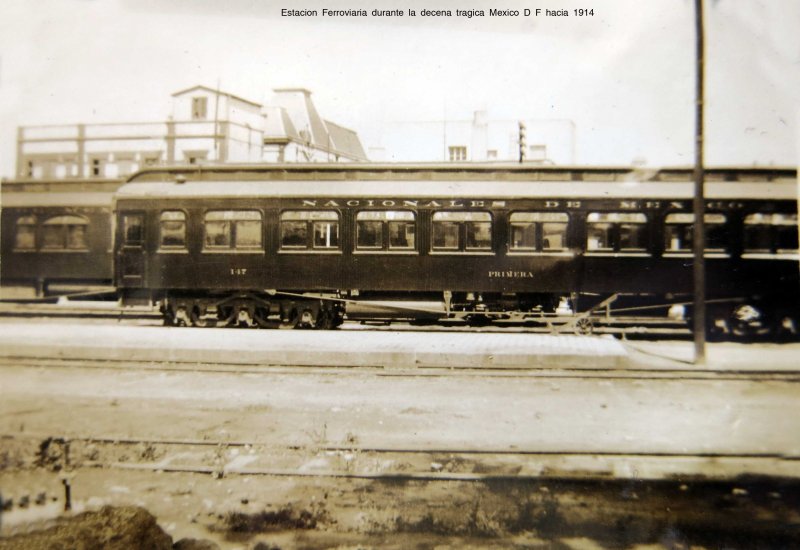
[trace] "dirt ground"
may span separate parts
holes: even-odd
[[[506,479],[483,482],[447,482],[239,476],[218,479],[211,475],[159,473],[105,469],[83,469],[71,479],[74,514],[108,505],[143,507],[156,517],[159,525],[175,541],[190,538],[213,541],[222,548],[315,548],[650,548],[790,548],[800,534],[800,502],[797,483],[777,480],[740,480],[736,483],[548,480],[540,481]],[[47,525],[63,505],[63,487],[58,475],[41,469],[2,473],[0,484],[15,493],[16,506],[3,514],[3,534],[7,536]],[[22,487],[33,488],[32,495],[46,495],[44,504],[29,503],[25,509],[19,507]]]
[[[644,379],[568,377],[410,377],[352,373],[307,374],[270,372],[251,374],[7,366],[1,366],[0,411],[0,540],[12,545],[13,536],[52,525],[54,520],[107,506],[144,508],[174,544],[186,538],[210,541],[224,549],[367,548],[791,548],[800,537],[800,482],[777,471],[748,469],[749,460],[768,455],[789,466],[796,464],[799,409],[795,383],[783,380],[701,379]],[[538,467],[524,454],[504,462],[489,455],[467,462],[452,448],[577,453],[573,467],[557,471]],[[591,454],[625,453],[685,453],[691,460],[664,458],[682,474],[658,475],[632,467],[614,468]],[[359,448],[440,449],[436,454],[367,457]],[[196,452],[177,445],[124,442],[128,439],[222,441]],[[65,479],[69,482],[72,511],[65,515]],[[731,471],[719,456],[738,452]],[[73,438],[67,462],[61,437]],[[96,444],[81,438],[109,437]]]

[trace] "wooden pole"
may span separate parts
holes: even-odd
[[[705,337],[706,323],[704,247],[705,243],[704,202],[704,65],[704,45],[703,0],[695,0],[696,54],[696,94],[694,192],[693,208],[694,216],[693,254],[694,306],[694,364],[699,365],[704,365],[706,360],[705,351]]]

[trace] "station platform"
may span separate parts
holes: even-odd
[[[44,357],[76,360],[157,361],[237,364],[242,365],[290,365],[295,366],[413,368],[418,367],[473,368],[508,368],[561,367],[597,369],[622,367],[629,357],[625,347],[612,337],[596,337],[516,333],[432,332],[348,330],[323,331],[189,328],[59,323],[24,323],[4,322],[0,331],[0,355],[7,357]]]

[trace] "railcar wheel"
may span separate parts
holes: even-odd
[[[264,328],[276,328],[279,326],[279,322],[274,320],[269,320],[270,310],[269,305],[263,305],[255,308],[253,317],[255,322],[259,327]]]
[[[746,303],[736,306],[730,316],[731,333],[738,338],[745,341],[760,337],[768,336],[771,332],[772,328],[763,311],[755,305]]]
[[[316,322],[315,328],[322,330],[333,330],[336,326],[333,312],[326,310],[320,310]]]
[[[236,308],[229,305],[227,306],[217,306],[217,325],[221,327],[225,327],[233,325],[235,320],[236,312]]]
[[[300,316],[296,308],[292,308],[289,312],[284,315],[282,312],[281,316],[281,320],[279,324],[279,329],[293,329],[297,327],[300,320]]]
[[[187,314],[186,307],[185,305],[180,305],[175,308],[174,313],[174,322],[176,326],[191,326],[192,320],[191,322],[190,314]]]
[[[582,317],[575,322],[574,329],[574,333],[577,335],[592,335],[594,327],[591,319],[587,317]]]
[[[236,326],[243,328],[249,328],[255,326],[254,318],[254,310],[248,307],[238,307],[236,315],[236,320],[235,322]]]
[[[204,307],[202,311],[200,306],[194,306],[191,311],[190,316],[193,326],[200,327],[200,328],[215,327],[217,324],[217,319],[210,318],[205,314]]]
[[[162,306],[161,311],[163,322],[163,326],[176,326],[176,322],[175,315],[174,311],[168,306]]]
[[[787,341],[796,339],[798,335],[798,325],[794,317],[782,313],[776,316],[774,324],[774,332],[779,339]]]
[[[313,328],[316,326],[317,320],[313,310],[309,308],[305,308],[301,313],[300,318],[298,322],[298,326],[305,328]]]

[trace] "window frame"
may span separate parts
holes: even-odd
[[[467,210],[463,211],[447,210],[439,210],[432,213],[430,224],[430,255],[495,255],[494,218],[491,211],[481,210]],[[481,247],[469,246],[469,228],[471,224],[489,226],[489,243],[487,247]],[[456,226],[457,242],[455,247],[436,246],[436,228],[446,225]],[[446,218],[441,220],[436,220],[439,216]],[[487,219],[478,219],[483,217]]]
[[[612,256],[647,257],[651,256],[650,249],[650,237],[649,224],[650,220],[646,214],[642,212],[604,211],[595,211],[587,213],[585,221],[586,229],[586,237],[584,243],[586,256]],[[640,247],[622,247],[622,226],[641,226],[640,236],[646,246]],[[606,235],[609,246],[593,248],[589,247],[592,226],[608,226]]]
[[[320,210],[298,209],[285,209],[280,212],[278,218],[278,254],[342,254],[342,215],[338,210],[330,209]],[[292,245],[288,246],[284,244],[284,224],[300,224],[304,224],[305,245]],[[336,226],[336,245],[330,247],[316,246],[317,227],[325,224]]]
[[[417,213],[412,210],[361,210],[356,213],[355,220],[355,230],[354,253],[361,254],[417,254],[417,233]],[[413,230],[413,242],[411,246],[393,246],[392,241],[392,227],[395,223],[406,227],[411,226]],[[361,223],[370,223],[379,224],[380,245],[375,246],[367,246],[360,243],[362,231]]]
[[[208,120],[208,96],[193,96],[191,99],[191,120],[196,121]]]
[[[507,250],[509,255],[574,255],[569,250],[568,242],[571,219],[567,212],[556,212],[536,210],[521,210],[510,212],[508,220],[508,237]],[[548,224],[558,224],[563,225],[562,241],[564,246],[558,247],[545,247],[545,236],[544,227]],[[514,236],[516,227],[533,227],[533,246],[516,246]],[[516,217],[526,217],[531,219],[513,219]]]
[[[798,217],[796,213],[774,212],[751,212],[742,218],[742,258],[771,257],[784,257],[795,258],[800,252],[800,247],[791,249],[779,247],[779,233],[782,228],[792,227],[796,239],[800,238],[798,234]],[[768,233],[769,248],[747,248],[748,229],[753,227],[765,229]],[[755,216],[758,221],[747,221]],[[763,217],[764,221],[758,220]]]
[[[667,257],[689,257],[693,255],[694,226],[694,214],[687,212],[671,212],[664,217],[663,227],[664,243],[663,255]],[[706,228],[704,248],[704,256],[711,257],[729,257],[728,252],[730,248],[730,240],[728,237],[721,247],[709,247],[710,238],[709,227],[723,230],[730,221],[726,214],[718,212],[706,212],[704,216],[704,224]],[[680,242],[691,241],[689,246],[675,249],[670,246],[671,242],[670,228],[680,228]],[[691,231],[691,239],[686,238],[687,231]]]
[[[90,222],[87,217],[82,215],[69,213],[70,214],[59,214],[46,218],[40,222],[40,241],[38,250],[45,252],[89,252],[88,229]],[[60,246],[48,246],[45,241],[47,230],[54,227],[59,228]],[[70,246],[71,228],[82,227],[83,231],[81,239],[81,246]],[[79,220],[78,222],[69,223],[70,219]]]
[[[468,160],[468,149],[466,145],[448,145],[448,158],[450,162],[464,162]]]
[[[158,223],[158,252],[167,253],[179,253],[188,252],[188,235],[187,231],[188,225],[188,217],[186,211],[181,209],[165,209],[160,211]],[[183,237],[181,245],[168,245],[164,244],[164,222],[175,222],[179,220],[165,220],[164,215],[168,213],[179,213],[183,216],[181,220],[183,227],[182,231]]]
[[[38,234],[38,220],[36,215],[30,214],[25,214],[17,217],[14,228],[14,240],[12,250],[14,252],[19,252],[23,253],[34,252],[38,250],[39,241]],[[28,247],[21,247],[18,245],[19,233],[20,227],[24,227],[31,227],[32,246]],[[27,221],[23,222],[23,220],[29,220]]]
[[[234,208],[232,209],[210,209],[205,211],[203,216],[202,247],[202,253],[222,253],[261,254],[265,253],[264,222],[264,215],[260,209],[246,208]],[[259,226],[259,244],[255,246],[240,246],[238,240],[239,224],[245,222],[257,222]],[[213,223],[228,223],[229,241],[228,245],[208,245],[208,225],[209,221]],[[246,213],[257,214],[259,218],[235,217],[235,215]],[[209,219],[209,215],[214,215],[219,213],[223,214],[221,219]]]
[[[122,247],[143,247],[145,238],[145,213],[139,209],[134,211],[124,211],[120,213],[120,218],[121,236],[120,243]],[[129,218],[133,218],[135,217],[139,218],[140,239],[133,241],[128,238],[128,229],[126,222]]]

